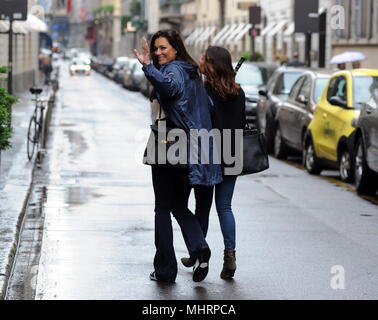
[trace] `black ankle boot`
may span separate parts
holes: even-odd
[[[224,252],[224,260],[222,272],[221,271],[220,277],[223,279],[229,279],[233,277],[236,269],[236,259],[235,250],[231,249],[225,249]]]
[[[181,261],[184,266],[188,268],[191,267],[193,267],[195,264],[195,260],[189,257],[185,257],[181,258]]]

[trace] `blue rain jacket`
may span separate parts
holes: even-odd
[[[210,111],[211,106],[211,102],[199,77],[196,66],[182,61],[175,60],[163,65],[159,70],[152,63],[142,68],[146,76],[155,88],[158,101],[169,119],[179,128],[184,129],[187,133],[191,129],[205,129],[209,131],[212,127]],[[190,162],[188,151],[188,177],[190,185],[198,185],[211,186],[222,182],[222,173],[220,164],[214,164],[211,156],[213,151],[213,143],[209,143],[209,149],[210,159],[209,164],[200,164],[200,156],[198,165]],[[188,136],[188,143],[191,141]],[[201,148],[201,142],[198,147]]]

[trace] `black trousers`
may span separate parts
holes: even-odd
[[[155,197],[155,241],[156,251],[154,259],[154,267],[157,278],[161,280],[175,280],[177,273],[177,263],[173,243],[173,233],[171,217],[171,212],[179,224],[183,234],[185,234],[185,240],[194,253],[201,249],[208,246],[205,240],[204,234],[198,221],[193,214],[188,208],[188,201],[190,193],[190,187],[187,182],[187,173],[181,170],[170,169],[152,166],[152,178]]]
[[[202,231],[205,238],[207,234],[209,221],[209,216],[213,200],[214,186],[193,186],[195,198],[195,217],[200,225]],[[185,243],[187,247],[189,254],[192,259],[195,259],[195,248],[192,247],[190,241],[188,241],[188,238],[184,231],[182,231]]]

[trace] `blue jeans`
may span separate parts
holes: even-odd
[[[235,227],[235,221],[231,206],[233,194],[237,176],[223,176],[223,182],[215,186],[215,199],[216,207],[223,236],[224,241],[225,249],[235,249],[236,244]]]

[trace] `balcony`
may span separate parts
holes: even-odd
[[[181,21],[182,21],[181,8],[181,4],[184,0],[160,0],[160,10],[161,12],[160,17],[160,21],[174,25],[180,25]]]

